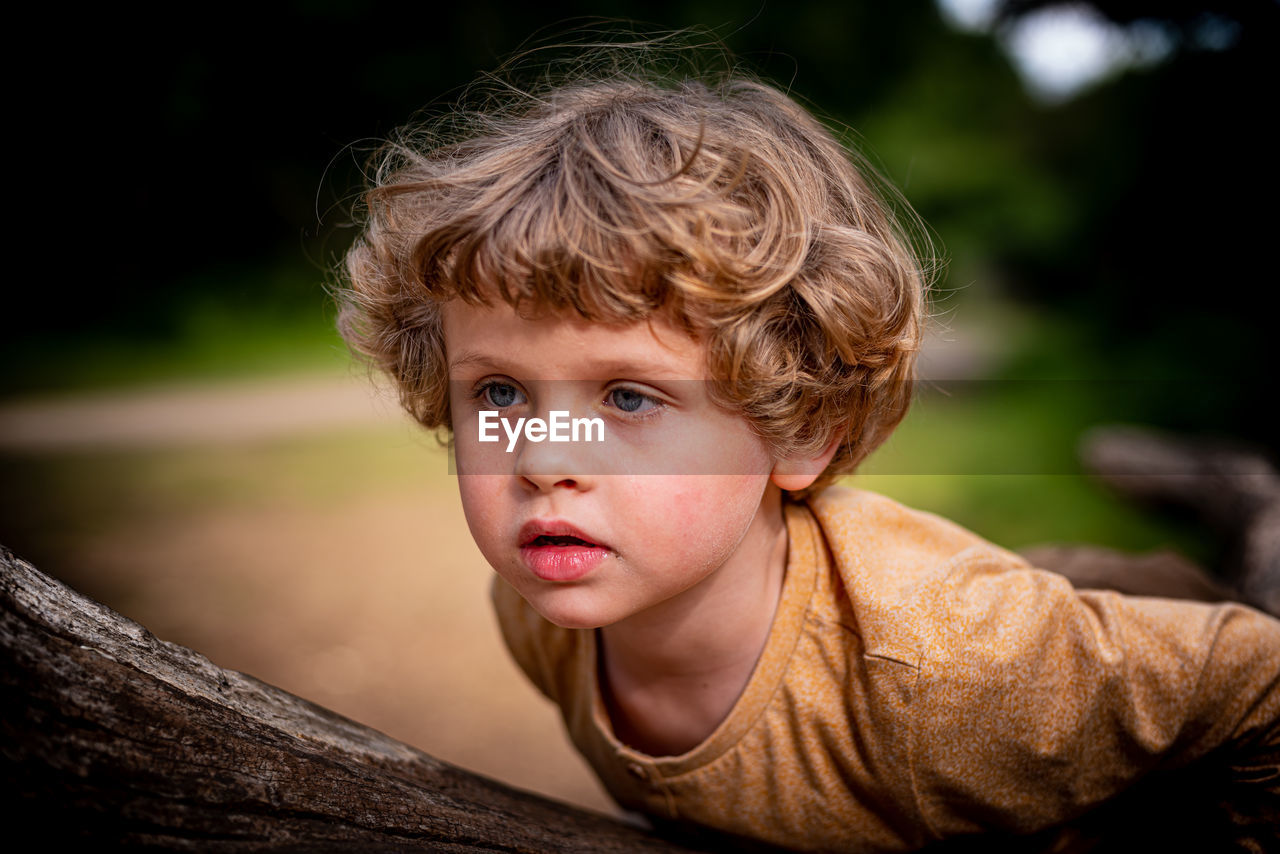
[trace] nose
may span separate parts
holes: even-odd
[[[527,474],[522,476],[522,480],[534,491],[541,492],[551,491],[558,487],[573,490],[580,489],[579,478],[557,475]]]
[[[517,449],[514,472],[529,489],[542,492],[563,488],[583,491],[593,487],[595,476],[588,470],[587,461],[582,458],[581,449],[574,449],[574,443],[544,441],[536,442],[525,436],[520,441]]]

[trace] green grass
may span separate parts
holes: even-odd
[[[334,326],[334,310],[324,293],[323,273],[295,262],[211,271],[189,281],[175,282],[166,303],[131,313],[123,310],[86,328],[64,329],[47,318],[32,318],[29,328],[20,322],[0,342],[0,398],[45,393],[305,372],[340,371],[352,360]]]
[[[0,395],[8,397],[33,394],[304,372],[340,371],[352,360],[330,321],[319,312],[289,316],[246,315],[210,307],[193,310],[183,321],[183,330],[174,337],[121,339],[108,334],[83,336],[72,339],[52,337],[24,343],[19,352],[5,354],[6,367],[0,378]]]
[[[957,521],[988,539],[1012,549],[1045,542],[1097,544],[1134,552],[1170,547],[1202,563],[1213,563],[1217,547],[1205,531],[1130,503],[1084,472],[1078,461],[1077,448],[1083,433],[1095,425],[1123,418],[1123,407],[1113,407],[1093,393],[1095,385],[1086,382],[1017,380],[962,384],[949,388],[946,395],[925,388],[911,413],[891,438],[849,482]]]
[[[318,519],[331,508],[368,496],[391,499],[411,493],[415,501],[425,494],[440,494],[455,501],[457,484],[448,474],[448,456],[429,435],[411,425],[407,417],[403,423],[292,438],[164,448],[0,454],[0,530],[0,542],[50,571],[78,566],[85,551],[121,529],[163,538],[172,530],[182,530],[192,519],[224,513],[291,508],[301,513],[315,511]]]
[[[1087,477],[1064,475],[859,475],[849,479],[848,484],[885,494],[907,505],[939,514],[966,527],[993,542],[1014,549],[1045,543],[1088,543],[1134,552],[1171,548],[1203,564],[1212,565],[1218,549],[1206,533],[1132,505]]]
[[[337,503],[354,494],[384,492],[424,486],[453,490],[446,453],[429,434],[413,426],[406,415],[404,422],[300,437],[150,449],[65,451],[56,453],[0,454],[0,480],[20,488],[0,491],[0,510],[7,521],[22,515],[33,503],[57,508],[68,523],[77,518],[86,520],[76,528],[110,526],[138,516],[180,515],[227,507],[322,506]]]

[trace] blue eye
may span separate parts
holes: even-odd
[[[610,391],[607,396],[608,403],[623,412],[632,413],[647,411],[659,405],[655,399],[629,388],[617,388]]]
[[[523,401],[523,395],[516,387],[508,383],[494,382],[483,387],[482,394],[485,401],[491,405],[500,409],[512,406]]]

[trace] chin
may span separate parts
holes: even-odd
[[[594,597],[581,591],[559,590],[534,598],[527,598],[536,611],[545,619],[561,628],[572,629],[594,629],[604,627],[620,620],[624,615],[615,613],[610,609],[601,607],[599,603],[591,601]]]

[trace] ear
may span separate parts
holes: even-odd
[[[825,470],[837,451],[844,434],[842,430],[838,430],[826,447],[815,456],[801,455],[776,458],[771,474],[771,481],[781,489],[791,491],[801,490],[810,486]]]

